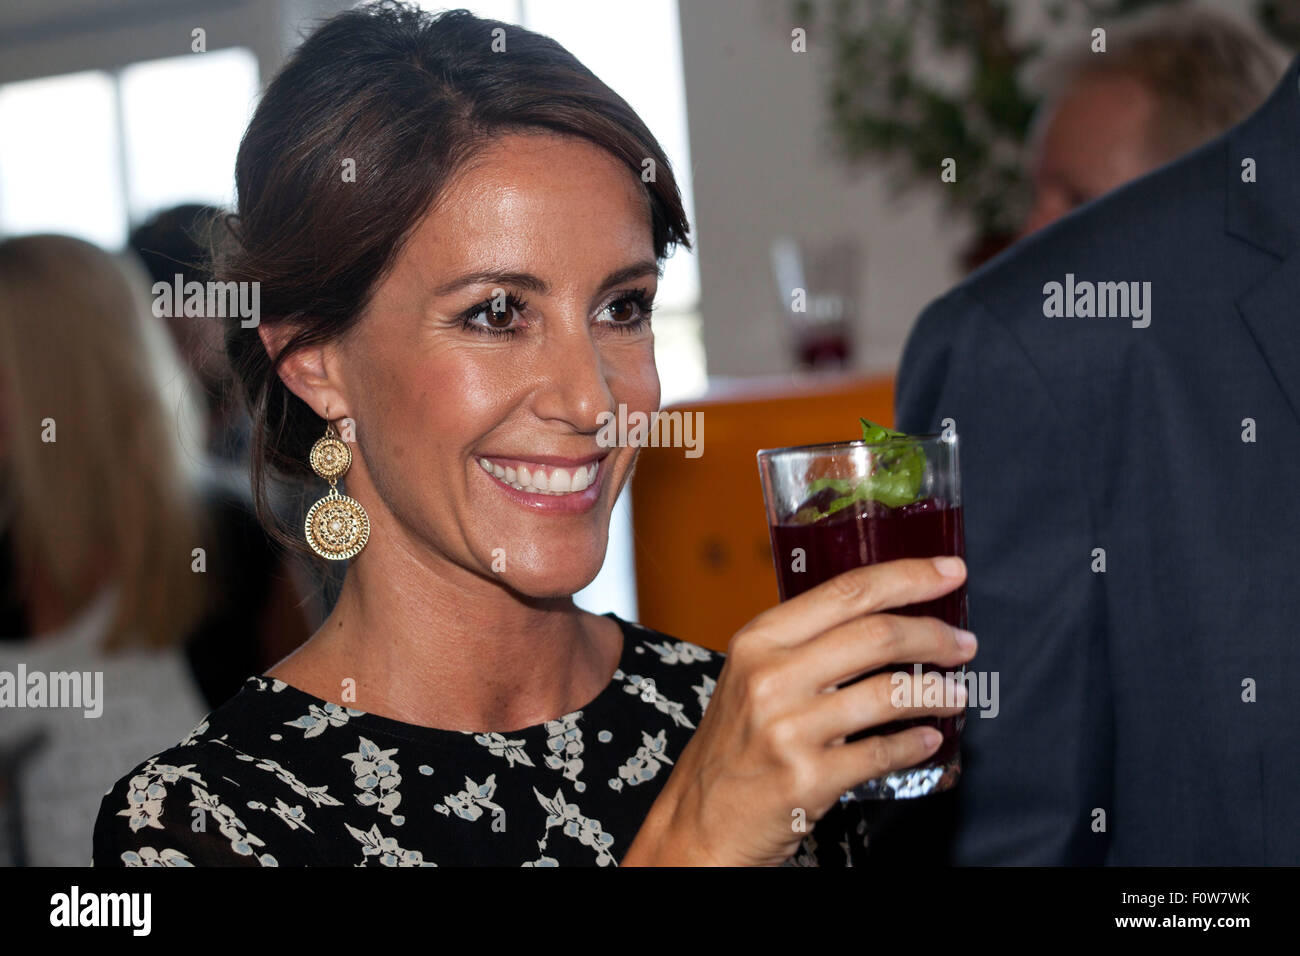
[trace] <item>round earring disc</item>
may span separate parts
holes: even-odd
[[[352,462],[350,447],[340,439],[326,436],[316,441],[311,450],[309,460],[314,471],[325,480],[337,479],[347,472]]]
[[[352,557],[361,551],[368,539],[370,528],[368,516],[358,501],[345,495],[337,494],[327,496],[317,501],[308,512],[305,521],[305,531],[307,542],[318,555],[331,560],[343,560]]]

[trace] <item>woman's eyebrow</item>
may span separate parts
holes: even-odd
[[[548,283],[538,277],[528,273],[499,270],[488,270],[464,274],[436,288],[433,294],[438,297],[450,294],[466,286],[485,284],[514,287],[545,296],[550,290]],[[611,272],[602,282],[597,290],[598,295],[621,283],[650,274],[660,277],[661,271],[657,263],[651,260],[642,260]]]

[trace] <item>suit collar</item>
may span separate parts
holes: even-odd
[[[1277,88],[1257,111],[1228,133],[1226,163],[1227,191],[1226,230],[1229,234],[1282,258],[1300,249],[1300,77],[1300,59],[1299,55],[1291,64]],[[1248,159],[1255,160],[1255,182],[1243,182],[1243,162]]]
[[[1259,110],[1227,135],[1227,233],[1281,259],[1275,269],[1236,298],[1237,310],[1250,331],[1295,418],[1300,424],[1300,324],[1297,320],[1296,305],[1300,300],[1300,57],[1295,59],[1272,95]],[[1242,182],[1242,162],[1246,159],[1256,160],[1256,182]]]

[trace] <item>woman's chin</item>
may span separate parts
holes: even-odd
[[[602,564],[603,554],[600,559],[568,559],[558,558],[553,562],[535,565],[518,565],[496,572],[496,577],[512,590],[529,598],[545,599],[571,596],[589,585],[596,577]]]
[[[552,599],[570,597],[585,588],[597,576],[593,572],[590,576],[578,577],[568,575],[558,576],[554,574],[522,575],[500,575],[506,585],[522,596],[534,599]]]

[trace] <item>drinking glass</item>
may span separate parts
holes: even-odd
[[[757,453],[781,601],[786,601],[850,569],[896,559],[950,555],[965,557],[956,434],[947,432],[935,435],[905,436],[872,442],[854,441],[764,450]],[[961,773],[959,743],[965,712],[956,716],[903,719],[848,735],[845,743],[922,724],[936,727],[944,735],[940,749],[923,764],[865,781],[843,795],[841,801],[912,798],[950,789]],[[887,611],[893,614],[936,617],[956,627],[967,629],[966,584],[939,599]],[[942,689],[944,673],[934,664],[897,663],[865,674],[840,686],[887,671],[914,675],[918,669],[930,686]],[[896,696],[908,688],[896,677],[893,690]],[[964,682],[965,667],[947,673]]]

